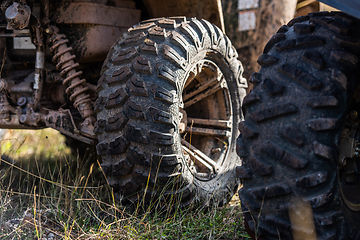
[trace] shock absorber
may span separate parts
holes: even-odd
[[[49,40],[51,45],[50,50],[53,55],[53,62],[57,63],[56,67],[60,72],[60,76],[64,79],[63,83],[66,87],[66,92],[73,103],[74,107],[78,110],[84,120],[80,127],[80,130],[87,135],[94,136],[93,129],[93,124],[95,121],[93,107],[91,103],[90,95],[87,93],[89,89],[86,85],[86,79],[79,79],[83,72],[75,69],[80,65],[74,62],[75,55],[71,54],[72,48],[67,46],[68,40],[65,35],[59,33],[59,29],[55,26],[50,26],[46,29],[46,33],[50,36]]]

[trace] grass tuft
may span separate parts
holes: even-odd
[[[192,210],[188,209],[178,209],[174,211],[154,206],[155,211],[131,211],[117,201],[99,166],[100,159],[92,157],[81,159],[71,154],[71,150],[66,146],[64,137],[56,131],[49,129],[36,131],[24,130],[20,131],[9,130],[1,143],[0,186],[0,239],[145,239],[250,239],[243,227],[241,210],[238,198],[234,198],[229,205],[211,210],[205,209]]]

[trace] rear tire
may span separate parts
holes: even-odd
[[[238,183],[236,179],[235,167],[239,160],[234,149],[237,135],[236,127],[242,114],[235,110],[240,108],[240,102],[244,95],[245,80],[241,76],[243,69],[237,58],[237,54],[228,38],[215,26],[205,20],[189,19],[182,17],[173,17],[145,21],[133,27],[112,47],[104,64],[98,86],[99,97],[95,104],[97,115],[96,129],[98,136],[97,154],[102,156],[102,167],[116,196],[125,203],[138,203],[144,199],[146,207],[152,201],[158,201],[186,206],[194,202],[200,202],[208,206],[210,202],[219,205],[225,204],[237,189]],[[211,166],[211,161],[216,161],[216,166]],[[195,146],[201,153],[196,153]],[[198,161],[191,154],[197,155]]]
[[[306,228],[296,220],[304,217],[305,221],[315,228],[317,239],[354,239],[360,226],[360,212],[350,210],[345,204],[339,192],[339,149],[342,133],[355,90],[359,84],[360,71],[359,58],[359,20],[341,13],[319,12],[296,18],[280,28],[266,46],[258,61],[261,66],[259,73],[254,73],[250,78],[255,88],[244,98],[243,109],[246,121],[240,124],[241,134],[237,141],[237,152],[243,159],[243,165],[236,170],[242,181],[243,186],[239,193],[247,224],[256,235],[269,239],[292,239],[294,234],[311,232],[311,228]]]

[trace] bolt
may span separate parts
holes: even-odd
[[[28,26],[31,14],[31,10],[29,6],[15,2],[12,5],[7,8],[5,12],[5,16],[8,21],[8,27],[12,29],[23,29]]]
[[[24,97],[20,97],[17,102],[17,105],[21,107],[25,107],[27,102],[27,99]]]
[[[27,117],[25,117],[27,116],[23,114],[24,115],[21,115],[19,120],[22,124],[23,123],[25,122]]]

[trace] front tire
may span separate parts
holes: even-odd
[[[341,13],[333,13],[322,12],[296,18],[280,29],[268,43],[258,61],[261,66],[259,73],[254,73],[249,80],[256,86],[244,99],[243,109],[246,121],[240,124],[241,135],[238,139],[237,152],[243,159],[243,165],[236,170],[242,179],[243,187],[239,192],[246,221],[252,232],[267,239],[292,239],[295,234],[314,234],[319,239],[355,239],[359,226],[360,212],[349,209],[339,191],[342,179],[339,161],[339,150],[344,128],[348,122],[347,117],[354,101],[352,97],[359,84],[360,71],[359,58],[359,20]],[[311,235],[307,235],[304,239],[309,239]],[[350,161],[360,161],[356,158]],[[304,219],[303,225],[299,220]],[[357,193],[360,190],[357,184]]]
[[[137,203],[143,199],[146,206],[151,201],[161,201],[169,203],[176,197],[182,207],[194,202],[222,204],[226,203],[236,190],[238,185],[235,174],[235,167],[239,160],[235,153],[236,129],[241,117],[239,110],[244,93],[245,80],[241,76],[243,69],[237,58],[237,54],[228,38],[215,26],[205,20],[189,19],[182,17],[174,17],[144,21],[133,27],[112,47],[103,66],[101,79],[98,84],[99,96],[95,106],[97,113],[97,130],[99,143],[96,148],[103,161],[101,165],[116,196],[124,202]]]

